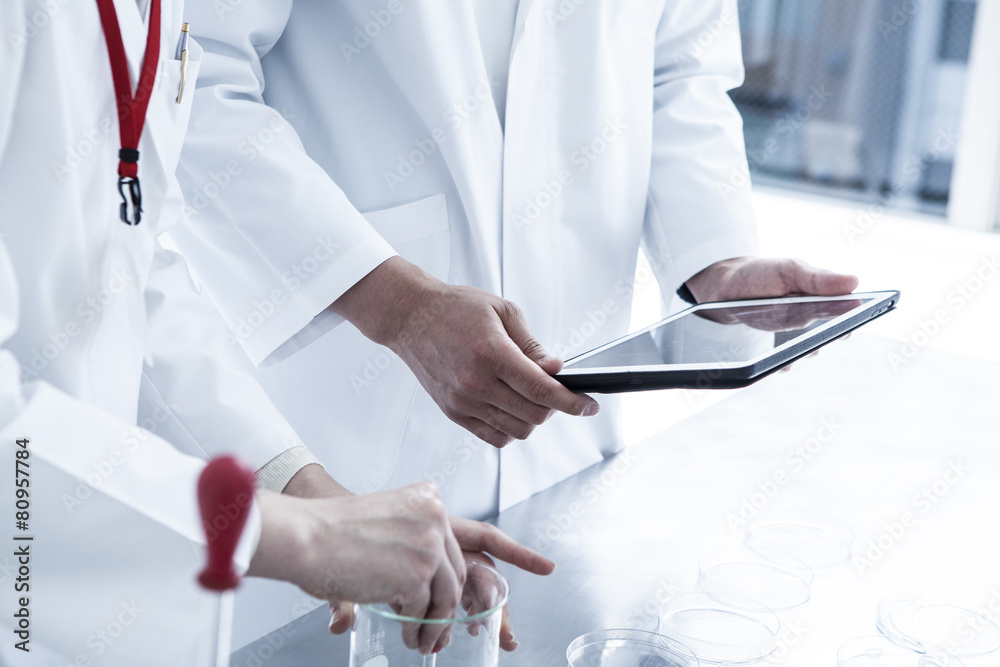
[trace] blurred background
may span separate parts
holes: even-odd
[[[1000,372],[1000,251],[1000,0],[738,0],[747,82],[730,94],[744,118],[750,174],[733,173],[728,184],[736,188],[751,179],[763,256],[800,257],[811,264],[858,275],[861,290],[899,289],[902,293],[899,310],[867,326],[858,335],[877,335],[894,340],[896,354],[908,364],[927,354],[968,355],[982,361],[984,372]],[[678,391],[638,393],[625,399],[623,421],[627,444],[635,443],[715,403],[732,392]],[[633,331],[661,319],[660,293],[655,280],[637,281],[632,324]],[[641,255],[639,275],[650,275]]]
[[[977,0],[741,0],[739,7],[747,83],[731,95],[744,116],[747,148],[754,182],[862,201],[882,202],[896,209],[920,211],[947,218],[970,71],[974,30],[977,19]],[[1000,74],[992,84],[1000,86]]]

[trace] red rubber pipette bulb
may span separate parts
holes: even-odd
[[[239,583],[239,576],[233,564],[233,556],[247,521],[254,498],[255,479],[253,471],[233,456],[221,456],[210,461],[201,474],[198,483],[198,498],[201,516],[207,539],[207,565],[198,577],[199,583],[206,589],[220,592],[236,588]]]

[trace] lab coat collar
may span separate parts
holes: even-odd
[[[139,79],[146,43],[150,3],[146,1],[143,13],[139,10],[136,0],[114,0],[114,4],[119,26],[129,65],[133,91]],[[167,13],[165,8],[163,13]]]

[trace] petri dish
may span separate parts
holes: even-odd
[[[837,651],[837,667],[963,667],[963,663],[958,659],[950,656],[921,654],[900,646],[879,635],[859,638],[843,644]]]
[[[766,518],[752,520],[747,526],[745,543],[749,548],[760,551],[779,551],[800,560],[813,569],[831,568],[850,561],[855,533],[847,524],[833,517],[818,513],[789,511],[770,515]]]
[[[699,561],[698,587],[711,598],[724,602],[729,598],[751,600],[754,608],[762,606],[777,611],[792,609],[808,602],[814,572],[802,561],[783,553],[769,550],[756,551],[745,547],[736,547],[715,550],[704,555]]]
[[[777,648],[777,635],[781,622],[773,611],[754,601],[731,594],[720,595],[714,598],[702,593],[687,593],[670,598],[660,606],[659,634],[673,638],[692,650],[702,664],[749,664],[767,657]]]
[[[568,664],[572,667],[698,667],[699,663],[693,652],[674,640],[655,633],[628,629],[612,629],[592,632],[582,635],[569,644],[566,654]]]
[[[885,599],[879,603],[877,625],[880,632],[896,644],[920,653],[932,653],[931,647],[941,647],[948,655],[960,658],[972,658],[985,656],[1000,650],[1000,628],[991,612],[976,603],[949,596],[930,593],[905,593]]]

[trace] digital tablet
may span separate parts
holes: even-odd
[[[748,386],[803,356],[894,309],[900,298],[899,291],[878,291],[831,297],[801,296],[699,304],[667,318],[656,324],[568,360],[556,379],[574,392],[612,393],[673,388],[710,389],[728,389]]]

